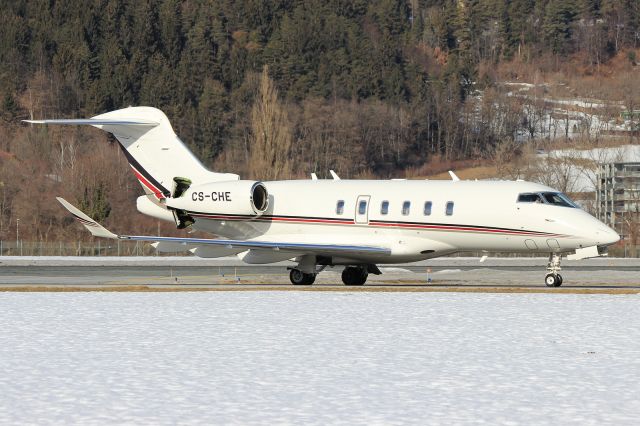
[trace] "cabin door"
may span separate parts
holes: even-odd
[[[357,199],[356,205],[355,216],[355,222],[362,224],[368,224],[368,212],[369,208],[370,196],[368,195],[360,195]]]

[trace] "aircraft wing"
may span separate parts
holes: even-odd
[[[368,254],[391,255],[391,248],[371,246],[338,244],[318,244],[293,242],[219,239],[188,238],[174,237],[148,236],[116,235],[105,228],[62,198],[57,196],[58,201],[83,225],[96,237],[124,240],[158,242],[181,243],[189,245],[216,246],[230,249],[237,248],[281,251],[289,251],[295,253],[310,253],[347,256]]]

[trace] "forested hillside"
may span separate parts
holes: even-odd
[[[417,168],[434,159],[492,158],[497,145],[512,142],[523,123],[517,112],[495,111],[498,104],[511,111],[510,100],[493,96],[500,64],[514,62],[553,73],[569,58],[585,72],[597,75],[601,66],[623,51],[632,67],[636,65],[635,49],[640,47],[640,2],[636,0],[305,0],[204,0],[200,1],[156,0],[0,0],[0,177],[3,194],[0,212],[0,234],[11,235],[17,216],[34,210],[33,226],[25,229],[38,239],[53,239],[63,214],[53,203],[53,194],[63,193],[101,216],[109,216],[109,209],[124,212],[117,222],[134,226],[133,200],[140,192],[115,148],[99,132],[89,129],[32,129],[19,123],[29,117],[85,117],[130,105],[150,105],[164,110],[177,132],[205,163],[220,171],[236,172],[259,179],[301,177],[314,170],[323,176],[330,167],[345,176],[398,176],[409,168]],[[265,150],[264,120],[277,122],[279,129],[272,137],[281,154],[269,156]],[[260,103],[271,102],[276,115],[260,117]],[[284,154],[290,160],[271,168]]]

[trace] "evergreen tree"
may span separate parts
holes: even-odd
[[[576,8],[573,0],[550,0],[545,9],[545,14],[543,26],[544,36],[545,40],[550,43],[552,52],[558,54],[567,54],[571,49],[571,40],[573,32],[573,26],[576,15]]]
[[[108,200],[108,197],[106,193],[104,183],[100,183],[93,187],[85,186],[83,196],[78,201],[78,207],[97,222],[103,222],[109,215],[111,211],[111,206]]]
[[[176,67],[179,62],[184,43],[183,30],[181,21],[182,17],[181,9],[179,0],[164,0],[160,6],[158,14],[158,29],[160,38],[159,42],[164,56],[171,67]]]

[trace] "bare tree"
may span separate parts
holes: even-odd
[[[627,254],[630,257],[638,257],[638,245],[640,242],[640,213],[638,210],[638,206],[636,203],[635,210],[626,215],[623,220],[623,225],[626,229],[626,237],[624,242],[625,246],[627,246],[629,250]]]
[[[522,179],[529,181],[536,180],[539,170],[537,166],[536,150],[531,144],[520,144],[510,139],[506,139],[497,144],[494,153],[494,160],[499,178],[511,180]]]
[[[629,128],[630,140],[632,143],[637,136],[637,130],[640,126],[637,111],[637,109],[640,104],[640,92],[637,86],[637,76],[633,73],[626,73],[621,77],[623,92],[623,99],[624,105],[629,114]]]
[[[278,99],[278,92],[268,74],[268,66],[264,65],[258,90],[251,117],[252,137],[249,153],[249,172],[252,177],[268,180],[287,178],[291,176],[290,152],[292,139],[292,134],[287,111]]]

